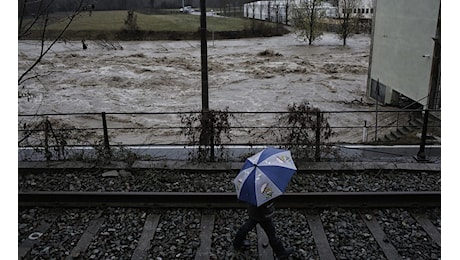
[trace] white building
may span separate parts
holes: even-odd
[[[286,19],[286,6],[287,0],[281,0],[279,1],[258,1],[244,4],[244,17],[260,20],[274,21],[275,22],[285,23]]]
[[[272,0],[270,1],[258,1],[244,4],[244,17],[275,22],[287,24],[289,21],[286,23],[286,16],[289,17],[289,14],[286,13],[286,7],[288,12],[290,12],[290,8],[294,8],[296,5],[300,5],[304,0]],[[318,10],[325,12],[326,17],[336,17],[337,9],[338,8],[327,2],[323,2],[319,8],[318,6]]]
[[[286,14],[289,17],[286,13],[286,6],[288,10],[308,0],[271,0],[269,1],[257,1],[244,4],[244,17],[282,23],[286,23]],[[353,16],[363,19],[372,19],[374,10],[374,4],[375,0],[357,0],[356,4],[352,11]],[[335,18],[338,16],[338,12],[343,12],[340,0],[338,0],[338,7],[329,2],[325,1],[318,7],[318,10],[323,12],[327,18]]]
[[[369,96],[385,104],[397,104],[401,96],[406,97],[426,107],[429,97],[432,72],[434,46],[438,23],[438,16],[440,16],[440,0],[377,0],[375,16],[373,28],[370,59],[368,74],[367,91]],[[435,108],[440,108],[440,97],[436,96],[431,105]],[[432,91],[440,94],[440,82]]]
[[[356,2],[352,3],[351,13],[353,18],[368,19],[372,19],[373,17],[375,4],[375,0],[356,0]],[[338,0],[338,10],[342,15],[347,7],[343,6],[343,2],[344,1]]]

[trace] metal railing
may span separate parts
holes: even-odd
[[[380,110],[322,111],[310,112],[312,121],[308,124],[286,120],[279,120],[297,112],[245,112],[211,111],[207,113],[225,113],[225,126],[216,121],[211,126],[212,143],[205,144],[210,146],[263,145],[272,145],[288,147],[293,146],[311,146],[316,149],[315,157],[319,157],[321,147],[330,145],[343,144],[365,144],[382,142],[380,138],[398,129],[407,128],[409,132],[418,132],[422,126],[412,123],[422,116],[423,110],[413,110],[387,109]],[[52,149],[64,152],[66,147],[79,146],[97,147],[106,151],[110,151],[111,147],[136,146],[175,145],[201,145],[200,140],[202,133],[200,118],[201,112],[152,112],[114,113],[104,112],[100,113],[30,114],[18,114],[18,147],[42,147],[46,152]],[[428,129],[434,135],[440,134],[440,122],[430,122]],[[332,135],[328,135],[323,132],[328,129]],[[435,112],[440,112],[440,110],[429,110]],[[415,138],[413,144],[418,144]]]

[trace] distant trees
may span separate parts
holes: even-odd
[[[296,4],[293,3],[291,10],[291,17],[292,25],[296,33],[300,36],[306,41],[308,40],[308,44],[312,45],[313,41],[320,38],[323,33],[321,20],[324,18],[325,14],[319,8],[323,0],[307,0]]]

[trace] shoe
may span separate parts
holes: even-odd
[[[281,260],[288,259],[289,256],[295,251],[293,247],[289,247],[291,248],[286,248],[284,253],[280,255],[276,256],[279,257],[277,258]]]
[[[241,245],[236,245],[234,242],[234,249],[237,250],[245,250],[249,249],[250,245],[250,242],[247,240],[243,240]]]

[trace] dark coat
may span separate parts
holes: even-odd
[[[271,201],[268,202],[258,207],[253,205],[248,204],[248,214],[250,218],[255,220],[258,221],[267,221],[271,220],[271,219],[274,214],[275,209],[274,205],[275,204]]]

